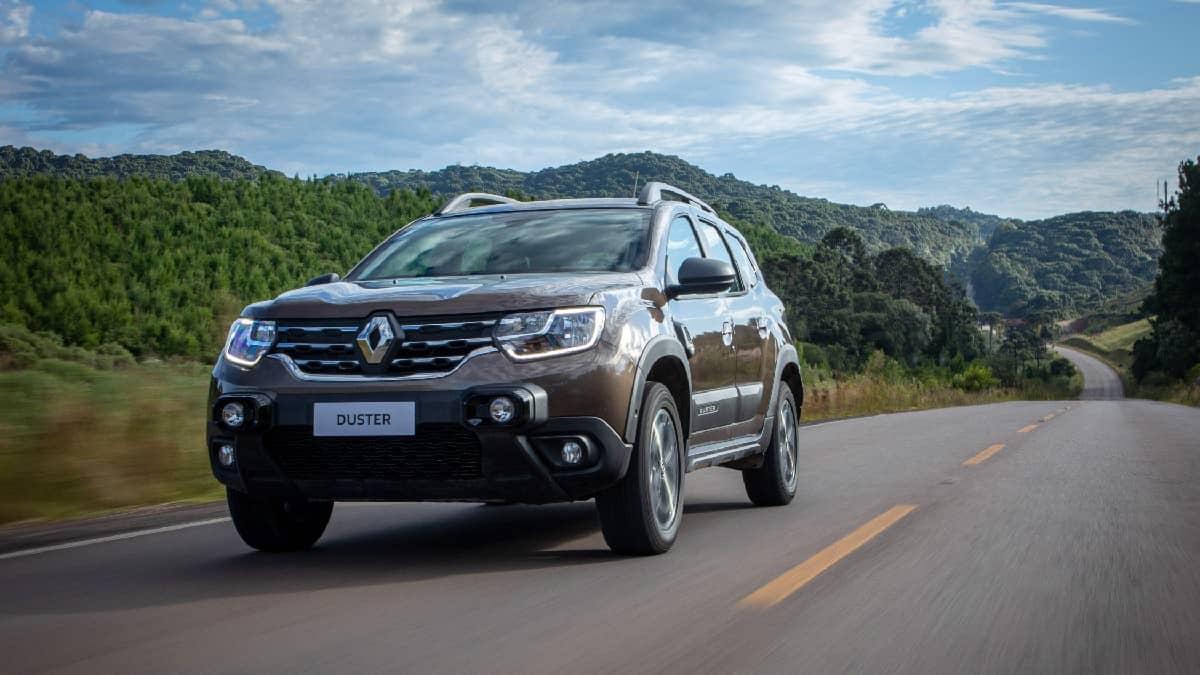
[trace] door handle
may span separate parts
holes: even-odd
[[[769,317],[763,313],[751,319],[751,323],[756,326],[760,339],[764,340],[768,337],[769,329]]]
[[[722,325],[722,339],[725,346],[733,346],[734,326],[732,319],[726,319]]]
[[[684,324],[678,321],[674,321],[677,337],[683,345],[685,352],[689,359],[695,356],[695,347],[691,332]]]

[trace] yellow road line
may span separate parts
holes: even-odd
[[[1005,444],[995,444],[980,452],[963,463],[964,466],[976,465],[985,461],[1005,447]]]
[[[1037,428],[1038,424],[1032,424],[1018,430],[1018,433],[1027,433]]]
[[[738,604],[743,607],[764,609],[777,605],[822,573],[902,519],[916,509],[917,505],[900,504],[874,518],[805,561],[789,570],[744,598]]]
[[[1055,414],[1051,413],[1042,418],[1041,419],[1040,421],[1044,423],[1054,418]]]

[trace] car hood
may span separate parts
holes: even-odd
[[[390,311],[399,316],[436,316],[552,308],[589,304],[599,292],[642,285],[637,273],[547,274],[429,278],[336,282],[289,291],[272,300],[252,304],[244,310],[243,316],[265,319],[361,318],[378,311]]]

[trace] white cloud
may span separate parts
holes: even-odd
[[[1185,113],[1200,104],[1200,86],[1195,79],[1140,92],[1031,82],[949,94],[901,95],[895,77],[922,78],[972,71],[1004,72],[1015,63],[1047,57],[1051,20],[1121,25],[1122,18],[1101,10],[985,0],[879,0],[717,3],[707,11],[683,11],[671,2],[626,0],[599,11],[592,4],[522,0],[499,11],[490,3],[475,9],[423,0],[376,0],[352,3],[265,0],[275,22],[260,26],[226,0],[191,19],[92,10],[47,38],[29,35],[29,5],[0,4],[0,32],[11,44],[0,74],[0,101],[36,111],[17,121],[0,119],[0,142],[30,142],[72,153],[86,145],[61,140],[94,129],[88,148],[161,152],[208,147],[227,149],[290,173],[442,166],[457,162],[533,169],[613,152],[649,149],[683,155],[718,173],[746,165],[760,181],[829,190],[819,196],[904,207],[951,200],[1015,215],[1134,205],[1137,187],[1200,144],[1200,136]],[[124,140],[110,136],[113,128],[126,130]]]
[[[1041,3],[1019,2],[1010,2],[1007,6],[1031,12],[1044,14],[1077,21],[1109,23],[1134,23],[1131,19],[1110,13],[1104,10],[1092,8],[1082,8],[1066,7]],[[1200,0],[1184,0],[1196,2]]]
[[[29,24],[33,6],[20,2],[11,2],[7,1],[0,3],[0,47],[12,44],[27,37],[29,33]]]

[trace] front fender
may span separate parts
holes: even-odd
[[[673,336],[657,335],[647,343],[640,356],[636,367],[633,387],[631,392],[626,426],[624,436],[627,442],[632,443],[636,440],[642,395],[648,375],[653,369],[656,363],[665,358],[677,359],[685,374],[689,403],[692,390],[690,368],[687,354],[681,343]],[[687,414],[691,408],[690,404],[687,410],[680,410],[680,415]]]

